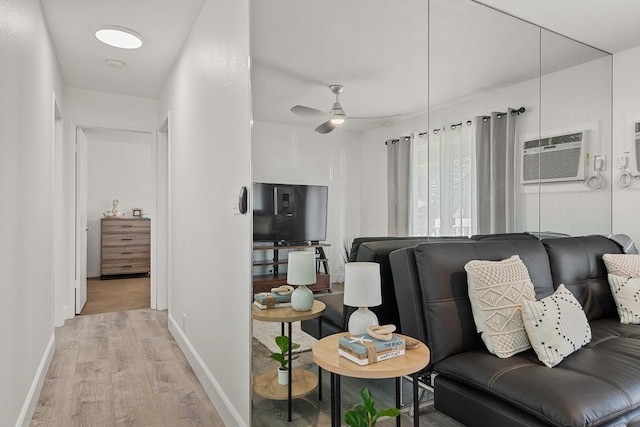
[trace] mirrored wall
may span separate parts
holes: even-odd
[[[414,235],[463,235],[526,231],[577,235],[610,233],[612,228],[612,60],[611,55],[469,0],[409,0],[397,3],[384,0],[322,1],[278,0],[267,2],[251,1],[252,96],[253,100],[252,165],[253,181],[329,186],[329,202],[327,238],[332,281],[341,281],[345,244],[355,237],[387,235],[387,140],[406,136],[414,139],[414,172],[421,182],[413,196]],[[345,85],[339,100],[348,115],[366,118],[350,120],[326,135],[313,131],[323,120],[294,116],[289,108],[299,105],[328,111],[336,100],[328,86],[334,84]],[[318,410],[314,399],[295,401],[294,405],[309,411]],[[262,403],[256,421],[268,417],[270,405]]]
[[[431,209],[429,234],[438,234],[438,225],[449,226],[448,233],[463,229],[462,235],[525,231],[564,233],[572,235],[611,232],[611,97],[612,59],[609,54],[476,3],[464,0],[430,0],[429,26],[429,137],[425,143],[430,158],[431,186],[427,202]],[[455,197],[433,193],[436,176],[444,184],[442,188],[461,193]],[[475,170],[464,170],[465,159],[472,156],[476,159]],[[465,188],[475,188],[476,200],[465,194]],[[452,204],[448,211],[437,205],[445,202]],[[447,163],[451,170],[441,171]],[[446,213],[448,217],[440,218],[438,213]]]

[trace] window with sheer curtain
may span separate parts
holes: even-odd
[[[469,236],[476,233],[477,229],[475,166],[475,126],[457,126],[454,130],[448,129],[435,133],[431,132],[420,137],[415,135],[412,157],[412,166],[411,189],[414,202],[411,217],[411,234],[416,235],[441,236]]]

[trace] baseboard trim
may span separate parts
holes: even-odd
[[[24,404],[18,419],[16,423],[16,427],[27,427],[30,425],[39,397],[41,391],[50,365],[55,351],[55,333],[52,334],[31,386]]]
[[[176,341],[186,358],[223,421],[226,426],[230,426],[247,427],[242,418],[224,392],[191,344],[171,314],[169,312],[168,319],[168,327],[170,332]]]

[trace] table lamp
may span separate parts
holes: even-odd
[[[315,253],[308,251],[288,252],[287,279],[287,283],[291,285],[296,285],[297,287],[291,295],[291,305],[294,310],[299,311],[307,311],[312,308],[314,299],[313,293],[305,286],[316,283],[316,266]]]
[[[358,307],[358,310],[351,314],[348,323],[348,330],[351,335],[361,335],[367,333],[368,325],[379,325],[377,317],[368,307],[377,306],[382,303],[381,290],[380,267],[378,263],[368,262],[350,262],[345,264],[344,305]]]

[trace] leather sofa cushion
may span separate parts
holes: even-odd
[[[430,238],[426,236],[412,236],[408,237],[390,236],[386,236],[382,237],[378,236],[379,237],[360,237],[353,239],[348,258],[348,262],[353,262],[357,261],[357,258],[360,247],[363,243],[371,242],[388,241],[398,241],[402,240],[415,241],[424,241]],[[418,243],[414,243],[413,246],[414,246]]]
[[[475,350],[454,355],[436,364],[435,369],[445,378],[459,382],[505,401],[550,425],[565,426],[599,425],[640,407],[640,326],[619,324],[616,319],[602,319],[591,323],[593,339],[586,347],[569,356],[554,368],[549,368],[541,364],[532,349],[507,359],[500,359],[483,350]]]
[[[548,254],[552,278],[555,287],[562,282],[568,290],[570,290],[582,306],[589,321],[602,318],[617,317],[617,309],[608,283],[607,272],[602,256],[606,253],[621,253],[622,249],[613,241],[603,236],[592,236],[550,239],[546,239],[542,241]]]

